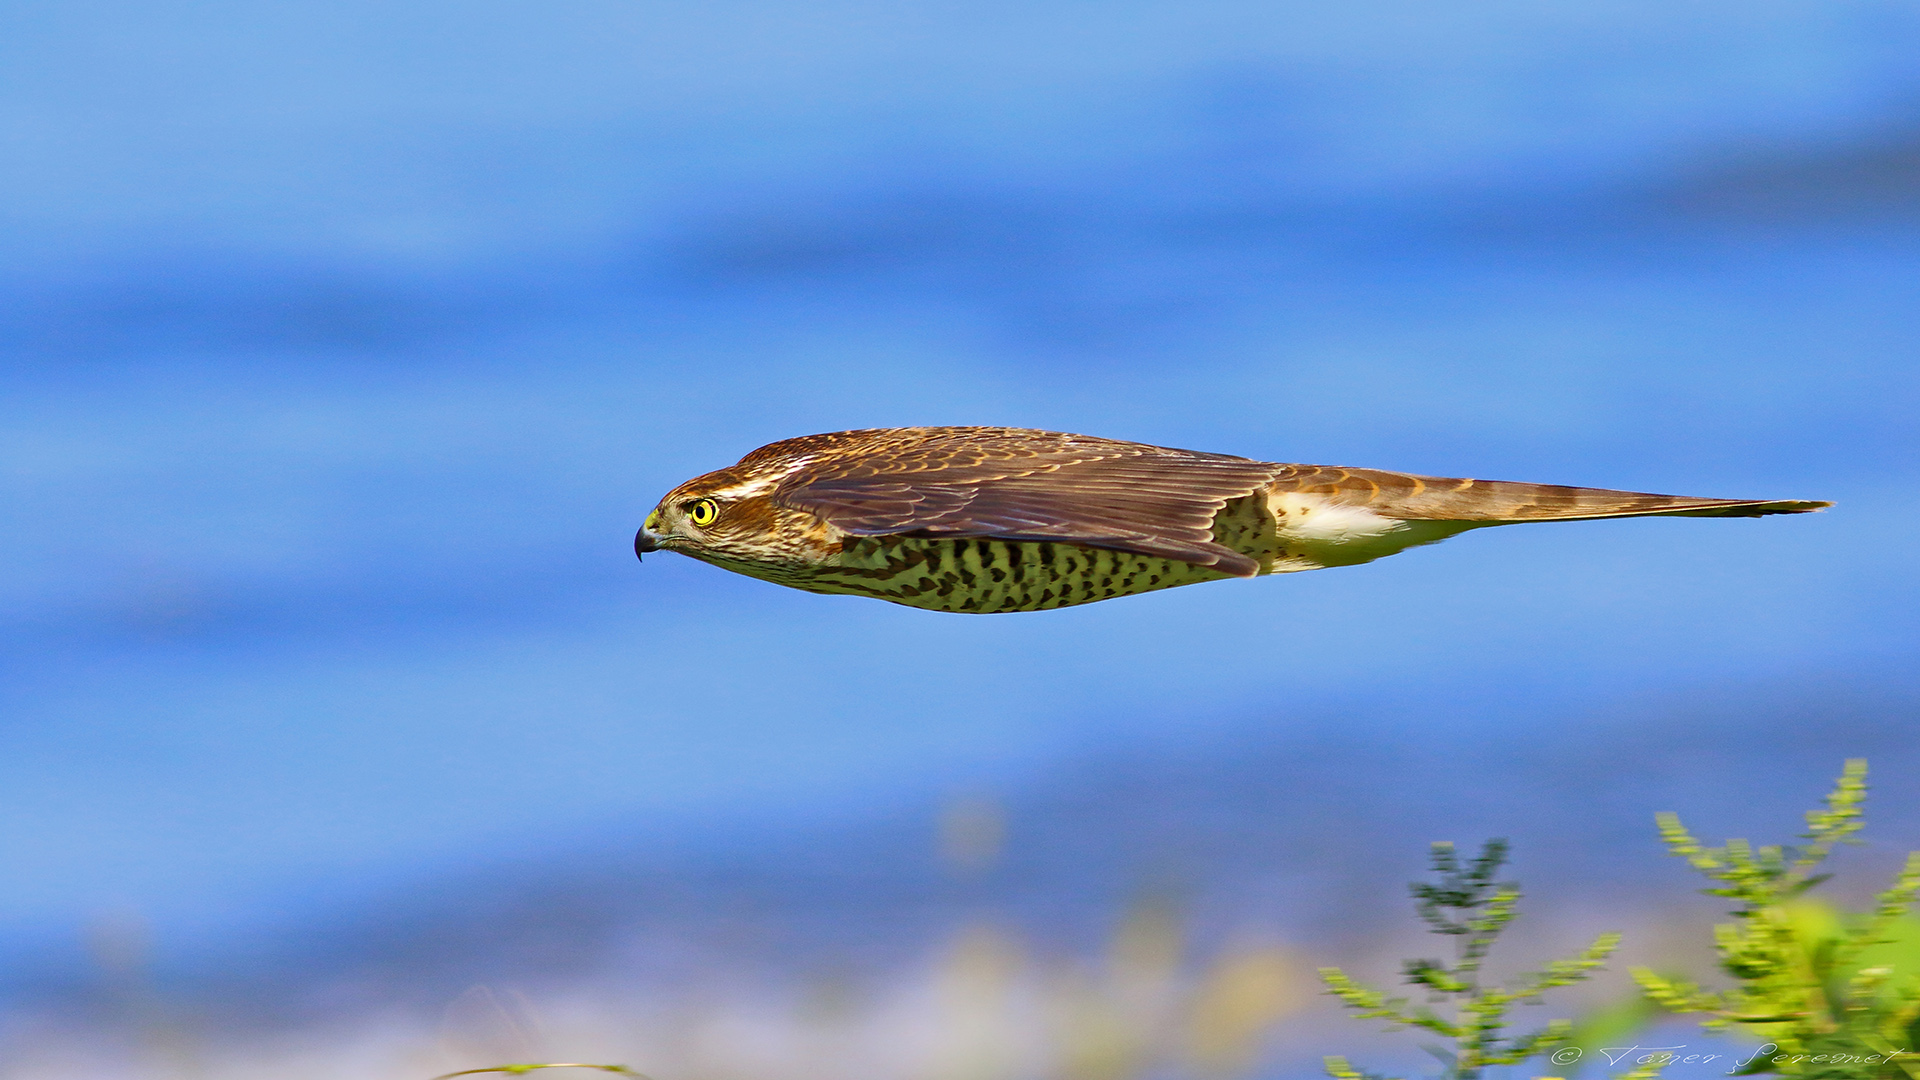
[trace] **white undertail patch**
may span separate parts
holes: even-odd
[[[1289,553],[1327,567],[1362,563],[1397,553],[1409,547],[1433,543],[1483,523],[1396,519],[1376,512],[1368,507],[1341,503],[1325,495],[1296,492],[1269,493],[1266,506],[1274,516],[1278,538]]]

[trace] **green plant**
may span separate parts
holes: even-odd
[[[1495,881],[1509,851],[1505,840],[1488,840],[1478,857],[1464,866],[1450,843],[1432,844],[1432,869],[1438,881],[1411,885],[1419,914],[1435,933],[1456,939],[1456,961],[1450,966],[1433,959],[1411,960],[1403,965],[1406,984],[1425,989],[1428,1005],[1417,1005],[1358,983],[1336,966],[1319,969],[1327,990],[1363,1019],[1384,1019],[1391,1025],[1418,1028],[1450,1040],[1451,1046],[1427,1048],[1441,1061],[1443,1080],[1477,1080],[1487,1066],[1513,1065],[1544,1054],[1566,1041],[1573,1025],[1558,1019],[1527,1035],[1505,1035],[1508,1011],[1516,1004],[1538,1001],[1546,991],[1587,979],[1619,942],[1620,935],[1608,932],[1574,958],[1555,961],[1508,984],[1488,985],[1482,981],[1482,963],[1501,931],[1516,917],[1520,891],[1515,883]],[[1339,1080],[1383,1080],[1353,1068],[1344,1057],[1326,1057],[1326,1072]],[[1449,1003],[1451,1015],[1443,1015],[1432,1006]]]
[[[1738,1073],[1855,1080],[1920,1080],[1920,929],[1905,913],[1920,893],[1920,852],[1910,853],[1903,870],[1869,913],[1841,914],[1803,898],[1831,875],[1815,872],[1839,843],[1858,843],[1867,772],[1865,760],[1850,760],[1822,810],[1808,812],[1804,846],[1759,846],[1737,839],[1715,848],[1704,847],[1671,812],[1657,816],[1660,833],[1668,848],[1716,884],[1702,891],[1734,901],[1731,923],[1716,925],[1714,933],[1721,970],[1736,980],[1736,988],[1719,993],[1642,968],[1633,971],[1636,980],[1651,999],[1674,1013],[1703,1015],[1707,1030],[1745,1032],[1763,1044]]]
[[[495,1073],[518,1076],[538,1070],[553,1069],[583,1069],[648,1080],[644,1075],[621,1065],[574,1063],[527,1063],[523,1064],[510,1064],[470,1069],[444,1074],[433,1080],[453,1080],[458,1077]]]

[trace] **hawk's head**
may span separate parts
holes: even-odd
[[[768,453],[783,445],[774,443],[733,466],[711,472],[682,483],[664,496],[650,513],[635,538],[636,554],[663,549],[705,559],[747,563],[819,561],[838,545],[834,529],[813,513],[780,505],[775,498],[777,486],[807,460],[803,454]]]

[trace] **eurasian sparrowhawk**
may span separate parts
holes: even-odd
[[[736,572],[813,592],[855,594],[938,611],[989,613],[1051,609],[1204,581],[1364,563],[1473,528],[1526,522],[1644,516],[1746,517],[1819,510],[1828,502],[1714,499],[1513,482],[1437,478],[1385,471],[1277,463],[1064,433],[997,427],[929,427],[846,431],[782,440],[754,451],[732,466],[689,480],[663,497],[636,537],[636,552],[676,551]]]

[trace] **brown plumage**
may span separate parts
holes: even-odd
[[[865,595],[934,610],[992,612],[1054,608],[1200,581],[1361,563],[1477,527],[1521,522],[1639,516],[1755,516],[1821,510],[1827,502],[1710,499],[1512,482],[1436,478],[1393,472],[1276,463],[1063,433],[995,427],[934,427],[851,431],[800,437],[761,447],[734,465],[685,482],[661,500],[636,538],[636,551],[673,550],[746,574],[811,591]]]

